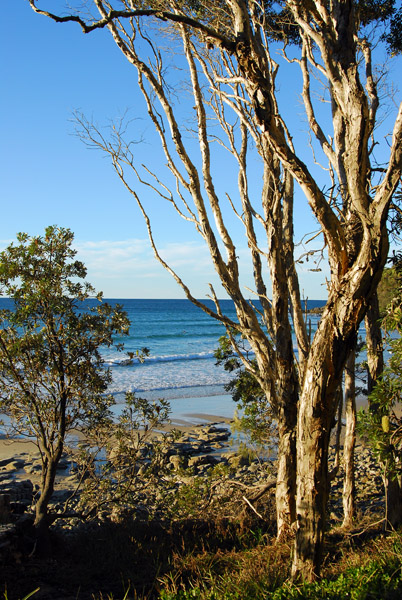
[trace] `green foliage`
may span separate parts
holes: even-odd
[[[382,600],[394,598],[399,598],[402,591],[402,579],[400,563],[396,560],[392,560],[387,564],[375,560],[366,565],[355,567],[340,575],[335,580],[328,580],[324,579],[318,582],[310,584],[285,584],[271,594],[267,594],[266,599],[273,600],[351,600]]]
[[[155,430],[166,424],[169,414],[169,403],[165,400],[149,401],[142,398],[138,398],[132,393],[126,393],[126,401],[122,412],[116,422],[103,428],[98,428],[94,435],[84,441],[76,458],[78,471],[85,480],[81,501],[82,510],[86,518],[97,516],[103,509],[112,507],[115,520],[133,510],[142,502],[144,511],[148,511],[147,517],[151,517],[153,511],[163,504],[162,500],[144,505],[145,492],[150,500],[157,492],[157,486],[162,480],[168,469],[168,451],[176,436],[175,432],[156,434]],[[151,491],[145,491],[152,486]]]
[[[359,14],[360,22],[364,25],[374,22],[383,22],[388,20],[395,14],[395,0],[359,0],[357,3]]]
[[[401,597],[402,589],[402,575],[400,555],[387,556],[382,559],[373,560],[363,565],[352,567],[333,579],[325,579],[312,583],[299,584],[288,582],[271,587],[267,581],[264,585],[252,584],[234,591],[224,577],[217,578],[207,584],[176,590],[171,592],[164,590],[160,593],[160,600],[289,600],[396,600]]]
[[[384,287],[390,282],[389,287],[392,291],[393,297],[386,309],[382,324],[384,332],[384,342],[390,354],[389,361],[369,398],[370,406],[369,410],[359,410],[358,424],[359,432],[369,440],[386,477],[396,478],[402,474],[402,422],[400,417],[396,414],[395,409],[402,402],[402,288],[400,274],[400,262],[390,269],[385,279],[386,283]]]
[[[0,254],[0,291],[14,300],[14,309],[0,310],[0,370],[1,410],[10,416],[17,431],[34,437],[46,446],[53,441],[57,431],[64,434],[78,425],[90,427],[105,416],[110,400],[103,395],[110,380],[110,370],[104,369],[99,347],[113,345],[113,334],[127,334],[130,320],[120,306],[113,307],[101,302],[102,294],[96,295],[100,305],[91,308],[83,303],[96,292],[87,282],[81,283],[86,274],[85,266],[74,258],[77,252],[71,248],[73,234],[68,230],[48,227],[44,237],[29,238],[27,234],[18,234],[19,245],[11,245]]]
[[[276,429],[274,423],[272,410],[268,403],[265,395],[255,377],[245,369],[239,357],[233,350],[229,339],[226,335],[219,338],[219,347],[215,352],[216,364],[223,364],[225,370],[234,374],[233,379],[224,388],[230,392],[242,416],[236,416],[233,428],[234,432],[244,433],[249,436],[251,443],[256,444],[261,447],[274,447],[276,440]],[[249,357],[247,351],[243,346],[242,350],[255,368],[258,368],[255,360]],[[237,343],[241,348],[241,340],[237,339]],[[231,334],[236,337],[235,331]]]
[[[272,592],[262,590],[255,596],[255,589],[248,592],[240,591],[236,594],[231,591],[227,594],[221,589],[208,589],[196,587],[188,590],[181,590],[173,593],[162,591],[159,596],[160,600],[288,600],[373,600],[399,599],[402,591],[402,579],[399,565],[396,570],[394,564],[387,567],[374,562],[364,567],[358,567],[332,581],[324,579],[317,583],[296,585],[291,583],[286,583]]]
[[[369,440],[379,463],[383,467],[384,475],[394,478],[402,474],[402,421],[393,409],[402,401],[402,343],[400,338],[389,340],[389,347],[391,354],[389,362],[378,381],[370,397],[370,409],[359,411],[358,420],[358,431]]]
[[[377,290],[380,312],[381,316],[385,316],[385,312],[388,306],[391,302],[398,294],[398,289],[400,286],[400,275],[399,270],[395,265],[394,267],[386,268],[383,273],[382,278],[378,286]]]
[[[211,486],[212,482],[211,478],[201,477],[194,477],[185,484],[180,486],[175,493],[172,503],[169,507],[169,514],[175,518],[181,519],[192,518],[199,518],[203,513],[210,497],[211,493]]]
[[[0,254],[0,293],[13,299],[13,308],[0,310],[0,411],[10,418],[12,432],[34,438],[41,453],[42,461],[42,497],[38,502],[47,503],[52,492],[55,469],[63,451],[66,434],[77,427],[87,432],[110,421],[109,409],[113,399],[104,395],[112,375],[105,367],[99,351],[100,347],[113,345],[113,334],[126,335],[129,327],[128,317],[120,306],[113,307],[102,302],[102,294],[97,294],[98,306],[89,306],[88,299],[95,294],[94,288],[84,280],[87,273],[83,263],[75,259],[76,251],[71,247],[74,237],[70,230],[53,226],[46,229],[44,236],[29,237],[26,233],[17,234],[18,244],[12,244]]]
[[[398,8],[400,9],[394,11],[390,20],[389,29],[384,36],[384,40],[386,41],[389,50],[392,55],[396,55],[402,53],[402,7]]]
[[[40,589],[39,587],[37,588],[28,594],[24,596],[21,600],[28,600],[33,597],[36,593],[40,591]],[[3,600],[8,600],[8,595],[6,590],[4,593]]]

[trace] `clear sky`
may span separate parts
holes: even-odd
[[[26,0],[2,0],[2,18],[0,26],[1,86],[0,105],[1,144],[0,151],[0,193],[2,204],[0,227],[0,248],[14,240],[16,232],[24,231],[32,235],[41,234],[47,225],[55,224],[70,228],[75,234],[75,245],[88,270],[88,280],[107,297],[124,298],[171,298],[184,296],[177,284],[154,259],[140,212],[132,198],[120,183],[107,158],[97,151],[86,148],[74,134],[72,111],[78,110],[103,125],[127,111],[143,141],[136,151],[140,160],[156,168],[161,157],[152,137],[152,129],[143,113],[144,105],[138,90],[135,71],[124,58],[106,31],[83,35],[80,28],[73,24],[60,25],[33,13]],[[206,297],[209,281],[219,287],[202,240],[170,211],[165,211],[150,195],[151,211],[158,242],[163,255],[179,272],[196,297]],[[325,298],[324,282],[326,271],[315,273],[308,270],[306,265],[301,267],[302,287],[308,298]],[[296,97],[290,93],[286,81],[280,92],[288,103],[295,140],[306,129]],[[295,231],[297,239],[316,228],[303,201],[299,196]],[[218,167],[220,192],[230,189],[236,176],[223,162]],[[244,285],[252,287],[249,264],[244,260]],[[247,254],[246,244],[239,234],[237,248],[240,258]],[[398,86],[401,78],[394,63],[390,76]],[[55,9],[65,3],[58,1],[46,5]],[[233,215],[233,229],[240,228]],[[290,75],[289,81],[297,81],[297,75]]]

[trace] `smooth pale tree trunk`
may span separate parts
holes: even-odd
[[[343,510],[344,514],[343,523],[343,527],[350,527],[353,523],[356,514],[355,493],[355,480],[354,457],[356,437],[356,412],[355,389],[355,349],[350,352],[345,369],[344,393],[345,403],[345,417],[346,421],[344,445],[344,450],[343,454],[344,462],[343,504]]]

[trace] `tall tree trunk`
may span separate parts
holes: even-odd
[[[386,492],[386,512],[385,519],[386,527],[392,529],[399,527],[402,523],[402,489],[400,476],[393,478],[391,478],[386,474],[384,484]]]
[[[372,392],[378,378],[384,369],[383,344],[380,322],[380,313],[377,293],[375,293],[371,300],[365,319],[367,354],[367,359],[368,395]],[[400,478],[390,478],[386,472],[384,478],[384,483],[386,499],[386,516],[385,514],[386,526],[393,528],[398,527],[402,522],[402,490]],[[376,404],[369,399],[369,410],[374,413],[378,408]]]
[[[380,315],[377,291],[371,298],[365,318],[366,339],[367,353],[367,372],[368,380],[367,384],[368,394],[372,392],[374,386],[379,376],[382,372],[384,367],[383,350],[383,343],[380,322]]]
[[[346,422],[344,446],[344,471],[343,498],[343,509],[344,513],[343,526],[349,528],[352,524],[356,514],[355,495],[355,480],[354,457],[356,434],[356,413],[355,390],[355,349],[350,351],[345,370],[345,380],[344,384],[345,390],[344,394],[345,400],[345,414]]]
[[[276,492],[277,540],[283,540],[289,533],[290,526],[294,523],[296,516],[296,434],[297,412],[297,402],[295,401],[283,406],[279,409],[278,420],[278,466]]]
[[[342,386],[339,386],[337,390],[338,399],[337,402],[337,418],[335,438],[335,449],[334,472],[334,476],[338,472],[340,463],[340,451],[342,428],[342,419],[344,402]]]
[[[278,471],[276,491],[277,529],[278,539],[282,539],[289,534],[289,529],[295,520],[296,470],[296,440],[297,410],[299,387],[294,354],[292,332],[289,317],[289,279],[293,284],[293,296],[298,290],[298,283],[292,250],[294,241],[289,239],[293,232],[291,227],[293,215],[293,178],[285,171],[283,189],[278,187],[276,182],[280,180],[281,164],[268,145],[265,146],[266,163],[264,169],[264,189],[266,193],[263,201],[268,247],[269,251],[267,257],[272,287],[272,326],[275,351],[275,385],[277,392],[277,403],[276,408],[278,424]],[[271,163],[267,160],[271,154]]]
[[[331,408],[327,403],[322,401],[325,387],[325,381],[321,380],[310,380],[310,385],[302,392],[299,409],[297,443],[297,488],[296,511],[297,525],[294,558],[292,568],[292,574],[293,578],[301,577],[308,581],[315,579],[319,574],[322,556],[322,551],[326,517],[326,510],[328,495],[328,450],[330,435],[330,427],[333,415]],[[306,378],[315,377],[318,373],[313,373],[307,368]],[[335,398],[335,389],[332,394]]]
[[[337,389],[340,384],[349,349],[355,346],[356,334],[353,330],[341,335],[336,319],[340,317],[337,307],[331,303],[330,297],[314,338],[306,368],[299,404],[297,432],[297,484],[296,517],[297,527],[292,572],[293,579],[301,577],[308,581],[312,581],[320,574],[326,518],[326,514],[329,486],[328,461],[328,452],[331,430],[337,406]]]

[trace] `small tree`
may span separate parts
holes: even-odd
[[[110,419],[109,408],[114,399],[104,395],[112,374],[105,368],[98,348],[113,345],[113,334],[128,334],[129,319],[121,307],[101,303],[102,293],[96,295],[99,305],[93,307],[87,301],[96,291],[85,280],[86,270],[82,262],[74,260],[76,253],[71,246],[74,236],[70,230],[53,226],[47,228],[44,237],[30,237],[24,233],[17,234],[18,245],[12,244],[0,254],[0,293],[13,299],[13,308],[0,310],[0,410],[9,417],[11,432],[34,439],[40,452],[42,464],[40,494],[35,506],[35,526],[38,544],[47,544],[49,526],[54,519],[48,507],[53,493],[57,467],[63,452],[67,434],[78,427],[87,432]]]
[[[369,439],[381,467],[386,497],[386,522],[393,527],[402,524],[402,420],[400,416],[400,411],[394,409],[401,406],[402,398],[402,294],[401,263],[400,256],[396,256],[394,267],[388,270],[384,288],[390,287],[387,282],[392,281],[393,298],[387,307],[382,322],[385,344],[390,354],[388,362],[369,395],[369,410],[359,412],[359,427],[362,433]]]

